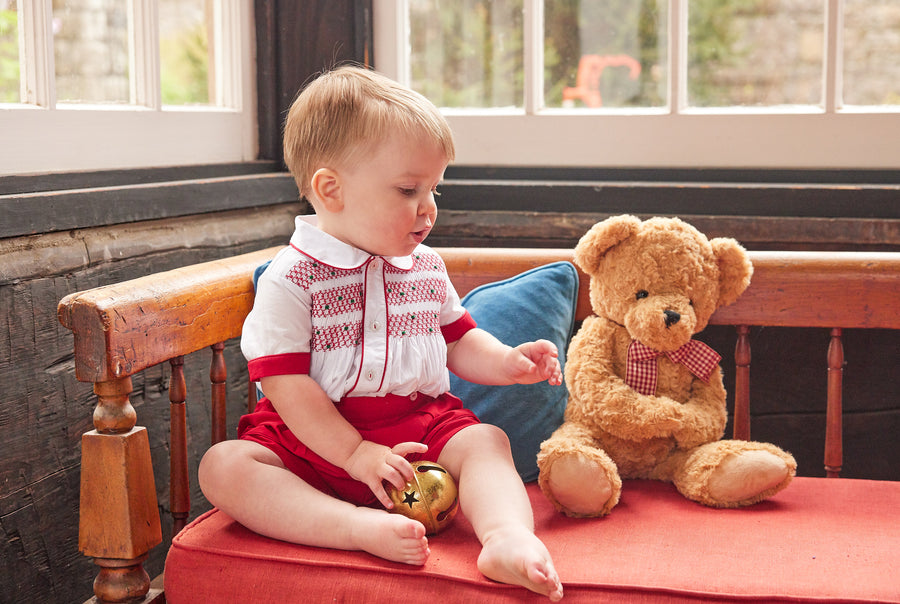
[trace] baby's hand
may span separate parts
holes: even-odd
[[[423,453],[427,451],[427,446],[421,443],[411,442],[400,443],[392,448],[369,441],[363,440],[348,459],[344,466],[344,470],[353,478],[366,484],[385,508],[390,509],[393,505],[382,482],[386,481],[398,489],[404,488],[407,482],[413,480],[414,474],[411,464],[404,457],[411,453]]]
[[[530,384],[546,380],[552,385],[562,385],[562,374],[558,358],[558,349],[552,342],[545,340],[536,340],[538,341],[524,343],[514,348],[510,354],[506,364],[509,378],[515,383]]]

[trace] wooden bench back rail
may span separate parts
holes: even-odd
[[[136,414],[129,401],[132,375],[162,362],[170,362],[170,504],[176,533],[185,525],[190,512],[183,356],[210,346],[212,353],[210,376],[212,387],[212,443],[225,439],[225,391],[227,374],[223,354],[224,342],[240,335],[242,323],[253,302],[252,271],[278,250],[272,248],[240,256],[191,266],[66,296],[58,306],[60,322],[74,332],[76,378],[93,384],[98,401],[93,415],[95,430],[84,435],[82,445],[82,484],[79,549],[100,567],[94,591],[101,600],[114,600],[149,590],[149,579],[141,564],[149,550],[162,541],[146,431],[136,425]],[[824,358],[827,369],[827,413],[825,465],[828,476],[838,477],[842,464],[841,391],[843,365],[842,328],[900,328],[900,253],[750,252],[755,272],[750,287],[736,303],[717,311],[710,323],[737,326],[734,438],[750,439],[749,380],[751,326],[821,327],[831,329],[831,340]],[[573,259],[571,249],[439,248],[460,296],[474,288],[555,261]],[[581,320],[590,314],[588,277],[582,273],[576,317]],[[248,410],[254,407],[257,393],[252,383],[248,388]]]

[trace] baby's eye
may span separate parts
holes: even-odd
[[[646,290],[639,290],[636,294],[635,296],[638,300],[646,298],[649,296],[649,292]]]
[[[398,189],[401,194],[405,196],[413,196],[416,194],[417,190],[416,188],[400,187]]]

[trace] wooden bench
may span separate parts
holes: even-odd
[[[253,302],[252,270],[275,254],[274,248],[222,260],[190,266],[66,296],[58,305],[59,321],[74,333],[76,378],[93,384],[98,401],[92,417],[95,429],[83,435],[79,540],[80,552],[93,558],[99,569],[94,589],[100,601],[123,601],[133,597],[150,601],[160,596],[141,565],[148,552],[163,540],[146,429],[140,427],[129,399],[132,375],[164,361],[171,364],[170,505],[176,532],[186,525],[190,510],[183,356],[212,347],[212,442],[225,439],[226,368],[222,352],[225,342],[240,335],[242,323]],[[842,329],[873,328],[900,329],[900,253],[750,252],[755,271],[749,290],[734,304],[719,310],[710,323],[737,326],[734,438],[750,438],[750,326],[797,326],[827,328],[831,335],[828,351],[809,351],[827,360],[827,429],[824,462],[829,477],[838,477],[842,464]],[[506,278],[537,266],[572,257],[572,250],[443,248],[438,249],[461,296],[481,284]],[[587,293],[588,279],[582,274],[577,317],[582,319],[590,313]],[[900,504],[900,483],[884,483],[888,497]],[[255,389],[248,387],[248,409],[255,405]],[[872,601],[900,601],[900,586],[896,597]],[[811,296],[821,303],[809,304]]]

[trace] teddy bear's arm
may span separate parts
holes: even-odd
[[[565,370],[566,383],[570,393],[567,415],[569,419],[586,423],[621,438],[632,440],[670,436],[682,425],[683,405],[668,397],[643,395],[630,388],[617,373],[615,358],[625,355],[616,333],[621,328],[608,320],[594,316],[587,319],[570,344]]]
[[[683,404],[684,417],[682,425],[674,431],[673,435],[681,448],[690,448],[722,438],[727,420],[727,414],[725,402],[726,394],[722,380],[721,368],[716,367],[707,383],[697,377],[692,381],[690,398]]]

